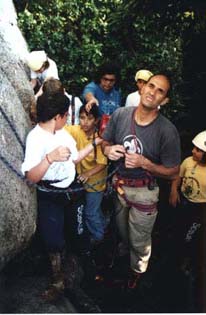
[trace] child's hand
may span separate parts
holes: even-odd
[[[65,161],[69,160],[69,158],[71,154],[71,153],[68,147],[60,146],[59,147],[52,151],[48,154],[47,155],[48,157],[51,162],[51,163],[56,162]]]
[[[83,173],[77,177],[80,182],[85,183],[86,183],[89,177],[89,175],[88,177],[86,173]]]
[[[169,198],[169,204],[174,207],[176,207],[179,202],[180,204],[180,196],[178,192],[176,191],[171,191]]]
[[[103,139],[102,138],[98,136],[98,137],[95,138],[95,142],[97,146],[98,145],[102,143],[103,141]]]

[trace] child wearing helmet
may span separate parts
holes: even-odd
[[[205,266],[205,247],[204,243],[206,236],[205,230],[206,214],[206,130],[196,135],[192,141],[193,144],[192,155],[183,160],[180,169],[179,177],[172,181],[169,201],[172,206],[176,208],[176,217],[178,218],[175,224],[176,251],[178,251],[183,270],[191,271],[194,281],[194,302],[198,312],[202,312],[204,307],[204,289],[206,279]]]
[[[175,207],[180,200],[180,196],[178,190],[180,186],[181,190],[181,193],[189,202],[194,203],[206,203],[206,130],[196,135],[192,142],[194,146],[192,150],[192,155],[184,160],[181,165],[179,177],[175,180],[172,183],[170,197],[170,204]]]
[[[43,83],[47,78],[51,77],[57,79],[59,79],[57,66],[55,62],[51,59],[47,57],[47,55],[44,50],[39,50],[41,51],[31,51],[27,57],[27,64],[30,69],[30,76],[32,88],[34,89],[36,99],[39,95],[43,94],[42,93],[42,91],[41,87]]]

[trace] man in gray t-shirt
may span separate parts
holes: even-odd
[[[117,171],[113,179],[114,185],[117,191],[116,212],[116,220],[122,242],[122,246],[129,249],[130,253],[130,264],[131,270],[129,274],[128,285],[129,288],[135,288],[142,273],[146,272],[151,252],[151,235],[157,214],[157,204],[159,196],[159,188],[155,179],[157,177],[172,179],[178,175],[181,158],[180,140],[179,135],[174,125],[158,111],[159,104],[163,104],[170,88],[170,82],[167,76],[160,74],[152,76],[144,86],[142,90],[139,106],[117,109],[113,114],[102,136],[104,140],[102,146],[105,155],[117,164]]]

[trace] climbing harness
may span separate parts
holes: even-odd
[[[66,188],[57,188],[51,185],[50,186],[51,182],[49,183],[45,181],[41,181],[40,183],[34,183],[28,180],[19,172],[0,154],[0,159],[6,166],[9,169],[30,186],[33,186],[42,191],[49,192],[66,193],[64,192],[70,193],[75,191],[84,190],[85,188],[89,188],[94,190],[95,191],[96,191],[95,186],[103,182],[107,182],[117,171],[120,167],[118,166],[106,177],[98,181],[92,185],[85,183],[84,186],[76,189],[72,189],[68,187]],[[131,204],[131,202],[127,200],[127,198],[124,193],[124,191],[122,187],[123,185],[134,184],[134,180],[130,180],[124,178],[124,179],[119,178],[119,179],[116,183],[116,187],[115,187],[120,194],[125,198],[125,200]],[[0,105],[0,111],[14,133],[17,139],[23,150],[24,152],[25,150],[25,146],[22,141],[16,130],[16,129],[11,122],[9,118],[4,111]],[[137,180],[136,181],[135,179],[136,183],[134,187],[141,187],[137,185],[141,185],[142,188],[143,184],[148,185],[148,189],[153,189],[153,186],[154,182],[153,182],[151,174],[148,174],[149,179]],[[74,121],[74,106],[73,107],[72,115],[73,119],[73,123]],[[74,105],[74,97],[72,97],[72,104]],[[107,167],[109,168],[110,162]],[[134,126],[132,126],[133,130]],[[124,182],[121,181],[124,180]],[[138,207],[139,209],[139,204]]]
[[[156,210],[157,203],[149,204],[151,205],[146,205],[129,200],[126,195],[124,187],[134,187],[138,188],[143,187],[148,187],[149,190],[153,190],[157,185],[155,179],[150,172],[144,170],[140,171],[138,175],[138,179],[134,178],[126,178],[126,173],[124,177],[123,175],[125,171],[120,169],[117,173],[113,181],[113,184],[115,189],[118,193],[126,202],[128,206],[131,206],[136,208],[140,211],[145,212],[155,212]],[[131,129],[131,133],[134,137],[134,143],[136,152],[138,152],[138,145],[136,137],[135,124],[135,117],[136,107],[133,111],[132,116]]]
[[[85,188],[89,188],[95,191],[97,191],[94,186],[98,185],[103,182],[107,182],[113,175],[116,171],[116,169],[112,172],[106,177],[96,182],[92,185],[91,185],[87,183],[84,184],[84,187],[80,187],[75,189],[74,188],[72,189],[68,187],[66,188],[56,188],[55,186],[49,185],[53,183],[50,180],[50,184],[48,181],[40,181],[40,183],[36,183],[32,182],[27,179],[17,170],[12,166],[10,162],[8,162],[6,158],[0,153],[0,159],[6,167],[10,170],[19,178],[23,181],[29,186],[33,186],[40,190],[45,192],[64,193],[71,193],[83,190],[85,190]],[[25,146],[18,133],[15,127],[1,106],[0,107],[0,111],[2,115],[15,135],[24,152],[25,150]]]
[[[74,188],[72,189],[68,187],[66,188],[55,188],[55,187],[51,185],[51,180],[50,183],[47,181],[41,181],[40,183],[36,183],[32,182],[27,179],[17,170],[16,170],[14,166],[12,166],[10,162],[8,162],[6,158],[0,153],[0,159],[8,169],[12,171],[16,176],[22,180],[29,186],[33,186],[40,190],[45,192],[66,193],[71,193],[83,190],[85,190],[85,188],[89,188],[95,191],[96,191],[95,186],[103,182],[106,182],[116,171],[116,169],[112,172],[105,178],[98,181],[92,185],[91,185],[87,183],[84,184],[84,187],[80,187],[75,189]],[[23,150],[24,152],[25,150],[25,146],[22,141],[16,130],[15,126],[12,124],[9,118],[4,111],[0,105],[0,111],[7,122],[14,133],[17,139]]]
[[[123,186],[128,187],[149,187],[148,185],[150,184],[151,180],[150,178],[138,179],[129,179],[123,178],[118,175],[116,175],[116,177],[113,182],[114,187],[115,189],[118,193],[126,202],[128,206],[131,206],[136,208],[140,211],[145,212],[154,212],[156,211],[157,203],[149,204],[149,205],[136,202],[134,202],[128,199]]]
[[[0,159],[8,169],[12,171],[16,176],[22,180],[29,186],[33,186],[40,190],[45,192],[64,193],[68,192],[69,193],[75,192],[83,190],[87,187],[95,191],[97,190],[93,187],[95,186],[102,182],[104,179],[104,181],[108,180],[112,175],[113,177],[114,172],[110,173],[107,177],[97,182],[92,185],[90,185],[86,183],[84,185],[85,187],[82,187],[74,189],[68,188],[70,187],[64,188],[55,188],[55,186],[50,185],[51,183],[51,181],[40,181],[39,183],[35,183],[30,181],[27,179],[11,165],[12,164],[8,162],[5,157],[4,158],[0,152]]]

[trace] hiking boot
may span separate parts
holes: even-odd
[[[129,273],[128,281],[127,286],[130,289],[135,289],[137,286],[139,280],[141,276],[141,273],[136,272],[132,270]]]
[[[80,285],[84,276],[84,272],[80,262],[80,260],[75,254],[71,253],[67,253],[65,257],[64,266],[65,288],[68,289],[72,290],[76,287],[80,287]]]
[[[43,292],[42,297],[44,299],[48,301],[54,301],[60,297],[63,293],[65,285],[64,284],[64,276],[62,268],[62,258],[60,253],[50,253],[49,256],[49,258],[51,266],[51,274],[52,272],[51,278],[51,282],[49,285],[48,289]]]
[[[42,298],[48,302],[52,302],[56,301],[59,297],[63,295],[64,289],[64,281],[62,280],[58,281],[60,282],[51,283],[48,288],[48,289],[43,292],[41,296]]]

